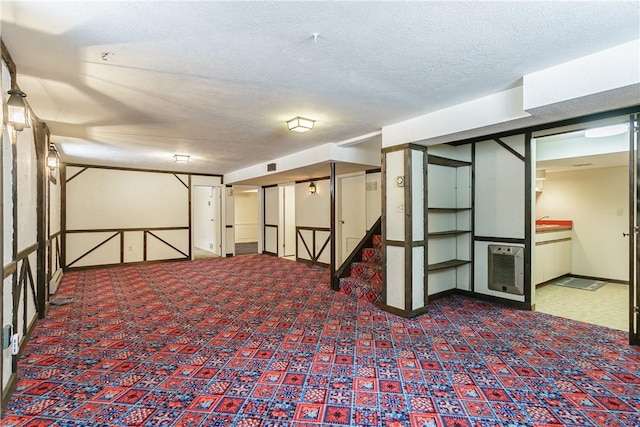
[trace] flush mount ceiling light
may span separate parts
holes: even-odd
[[[316,186],[314,182],[312,182],[309,184],[308,191],[310,194],[315,194],[317,190]]]
[[[616,124],[618,125],[613,125],[589,129],[585,131],[585,137],[590,138],[596,138],[612,136],[622,134],[627,132],[628,128],[628,124]]]
[[[315,121],[310,119],[298,116],[294,118],[287,121],[287,125],[289,130],[299,132],[306,132],[313,129]]]
[[[176,163],[188,163],[190,158],[190,156],[188,155],[183,155],[175,154],[174,157]]]
[[[13,89],[6,92],[10,95],[6,103],[7,107],[7,123],[11,124],[16,131],[20,131],[29,126],[28,122],[26,105],[24,99],[27,95],[23,92],[17,89]]]

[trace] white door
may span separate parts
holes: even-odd
[[[194,186],[193,191],[193,198],[192,202],[193,208],[193,229],[194,247],[203,250],[216,253],[216,231],[215,212],[217,203],[215,201],[214,187],[208,186]]]
[[[213,251],[217,256],[222,256],[222,223],[221,210],[222,204],[221,200],[222,196],[222,187],[213,187],[213,246]]]
[[[358,174],[338,177],[338,192],[339,192],[337,217],[338,221],[337,227],[338,247],[338,266],[342,264],[364,236],[366,232],[366,182],[364,174]]]
[[[283,242],[283,256],[295,256],[296,235],[295,202],[295,184],[283,186],[283,198],[282,202],[283,212],[283,229],[284,235]]]

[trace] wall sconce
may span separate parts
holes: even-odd
[[[55,145],[54,144],[50,144],[49,152],[47,158],[47,166],[50,168],[58,168],[59,164],[59,154],[57,149]]]
[[[11,124],[16,131],[22,131],[24,128],[29,127],[26,105],[24,99],[27,95],[23,92],[17,89],[13,89],[6,92],[10,95],[6,103],[7,107],[7,123]]]
[[[294,118],[287,121],[287,125],[289,130],[299,132],[306,132],[313,129],[315,121],[313,120],[298,116]]]
[[[190,156],[188,155],[183,155],[175,154],[174,157],[176,163],[188,163],[190,158]]]
[[[309,184],[308,191],[311,194],[315,194],[317,190],[316,186],[313,181]]]

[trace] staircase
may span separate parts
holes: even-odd
[[[353,295],[360,299],[365,299],[371,303],[379,306],[381,304],[382,290],[382,235],[373,235],[373,247],[363,248],[361,251],[361,262],[352,262],[350,269],[350,276],[346,277],[340,278],[339,287],[339,291],[348,295]]]

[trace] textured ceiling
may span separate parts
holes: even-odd
[[[18,82],[39,118],[47,122],[67,161],[74,162],[222,174],[323,144],[342,141],[378,131],[381,127],[519,85],[522,75],[638,38],[639,2],[532,2],[182,2],[19,2],[1,1],[2,37],[18,68]],[[304,134],[288,132],[284,121],[299,114],[317,120],[315,130]],[[192,161],[186,166],[175,165],[172,156],[177,153],[191,154]]]

